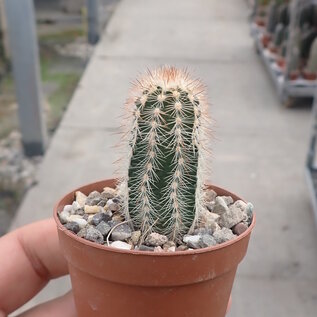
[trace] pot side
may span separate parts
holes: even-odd
[[[60,222],[57,213],[63,209],[64,205],[73,203],[75,191],[79,190],[86,194],[94,190],[101,191],[105,187],[115,187],[115,178],[86,185],[69,193],[56,204],[54,211],[54,216],[57,226],[61,249],[68,263],[78,317],[103,317],[107,316],[122,317],[224,317],[238,264],[242,260],[246,253],[251,232],[255,223],[255,214],[249,228],[237,238],[219,245],[202,249],[186,251],[166,252],[161,253],[131,250],[122,250],[93,243],[77,236],[64,228]],[[218,195],[230,195],[235,200],[240,199],[238,196],[218,187],[210,185],[209,188],[215,190]]]

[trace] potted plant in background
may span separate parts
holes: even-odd
[[[208,158],[209,131],[208,108],[203,85],[197,80],[192,79],[186,71],[166,66],[147,73],[136,82],[126,105],[125,133],[122,143],[125,149],[121,170],[122,174],[118,179],[106,180],[84,186],[68,194],[56,204],[54,215],[58,229],[61,248],[68,262],[78,316],[122,316],[224,317],[238,263],[244,258],[255,219],[251,204],[243,201],[238,196],[218,187],[206,184],[206,171],[210,162]]]

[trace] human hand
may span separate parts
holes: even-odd
[[[13,312],[33,297],[52,279],[68,274],[68,270],[67,263],[63,256],[59,247],[58,237],[55,223],[53,219],[48,219],[25,226],[10,233],[0,238],[0,251],[2,256],[0,258],[0,317],[4,317]],[[72,292],[69,292],[63,296],[35,307],[19,315],[19,317],[76,317],[76,312]],[[231,304],[231,295],[226,309],[229,311]]]
[[[4,317],[13,312],[33,297],[52,279],[68,274],[68,269],[66,261],[63,257],[59,247],[58,237],[55,223],[53,219],[49,219],[25,226],[10,233],[0,238],[0,250],[1,254],[0,261],[0,317]],[[75,317],[76,314],[72,291],[63,296],[35,307],[18,316],[20,317]]]

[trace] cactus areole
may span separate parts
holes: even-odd
[[[205,164],[204,160],[208,145],[207,131],[209,124],[204,87],[199,80],[191,78],[187,71],[177,69],[173,67],[163,67],[149,72],[137,81],[126,104],[129,117],[124,125],[128,129],[125,133],[125,144],[128,150],[124,172],[120,186],[124,200],[124,210],[126,219],[130,219],[135,229],[140,230],[145,235],[153,231],[167,235],[172,241],[180,241],[183,235],[192,230],[198,220],[198,216],[203,204],[203,187],[205,180]]]

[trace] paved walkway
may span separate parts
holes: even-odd
[[[258,223],[252,239],[247,257],[239,269],[233,293],[232,317],[252,316],[261,317],[273,316],[284,317],[315,317],[317,305],[317,235],[304,176],[304,167],[310,127],[310,110],[306,108],[284,109],[279,103],[271,83],[254,51],[248,28],[245,0],[160,0],[122,0],[117,9],[82,79],[59,128],[51,143],[39,174],[39,184],[29,192],[22,205],[13,226],[16,227],[51,215],[53,205],[62,194],[81,184],[112,176],[115,150],[110,147],[115,143],[119,116],[126,97],[130,81],[146,67],[169,63],[179,66],[187,66],[203,79],[208,86],[215,131],[212,182],[238,193],[254,203],[256,207]],[[51,283],[48,289],[38,296],[30,305],[52,297],[66,290],[68,285],[66,280]]]

